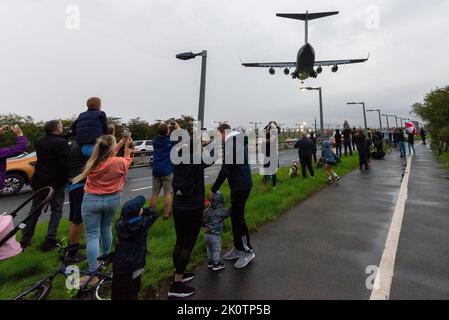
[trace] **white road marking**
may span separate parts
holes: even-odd
[[[151,186],[147,187],[145,187],[136,189],[132,189],[131,192],[141,191],[142,190],[150,189],[153,187]]]
[[[398,198],[390,227],[378,271],[376,277],[375,283],[380,284],[374,288],[371,293],[370,300],[388,300],[390,295],[392,282],[394,274],[395,261],[399,239],[404,215],[405,205],[408,195],[408,185],[412,161],[412,157],[407,157],[407,163]]]

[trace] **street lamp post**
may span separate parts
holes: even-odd
[[[390,117],[386,114],[382,114],[380,115],[385,116],[386,120],[387,128],[388,132],[390,130],[389,121],[388,117]]]
[[[301,91],[316,90],[319,92],[320,118],[320,135],[322,135],[324,131],[324,126],[323,111],[322,92],[322,87],[301,87],[300,89]]]
[[[200,92],[199,102],[198,115],[198,120],[200,124],[202,128],[204,124],[205,98],[206,75],[207,55],[207,50],[203,50],[202,52],[198,53],[187,52],[178,54],[175,57],[181,60],[188,60],[193,59],[198,56],[202,57],[201,75]]]
[[[367,133],[368,129],[367,131],[367,123],[366,116],[365,103],[363,102],[348,102],[347,105],[358,105],[356,104],[362,105],[363,109],[364,125],[365,129],[365,133]]]
[[[397,122],[398,118],[397,115],[394,115],[395,119],[396,128],[398,128],[399,127],[398,122],[398,120]]]
[[[382,131],[382,126],[381,113],[380,109],[370,109],[365,111],[370,112],[378,112],[379,119],[379,123],[380,127],[379,126],[381,133]]]
[[[278,124],[280,132],[281,135],[283,131],[282,127],[285,126],[285,123],[281,123],[279,124]]]
[[[262,122],[258,122],[254,121],[255,122],[249,122],[250,124],[254,124],[256,139],[256,160],[258,160],[258,137],[259,139],[258,134],[258,130],[257,126],[258,124],[262,124]]]

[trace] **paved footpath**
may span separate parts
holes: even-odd
[[[406,166],[406,160],[400,159],[397,152],[392,152],[383,160],[373,161],[372,169],[368,172],[355,171],[343,177],[340,185],[329,186],[287,212],[275,221],[264,226],[251,237],[256,255],[255,261],[243,270],[235,270],[230,262],[226,262],[226,269],[217,274],[208,270],[204,264],[198,271],[197,278],[191,284],[198,290],[192,299],[369,299],[372,291],[366,285],[372,272],[367,273],[367,267],[380,265],[401,185],[401,176]],[[391,287],[391,299],[436,298],[449,298],[449,192],[448,173],[443,171],[428,148],[422,145],[416,145],[417,155],[413,158],[409,180],[408,198],[406,202],[402,230],[398,247],[395,272]]]
[[[449,177],[446,170],[436,161],[431,150],[421,144],[416,147],[417,155],[413,160],[408,189],[408,198],[405,205],[405,214],[398,246],[398,252],[396,260],[395,276],[392,284],[391,299],[449,299]]]

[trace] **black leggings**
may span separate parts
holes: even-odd
[[[245,219],[244,214],[246,202],[249,196],[251,190],[241,191],[231,191],[231,221],[233,234],[234,246],[236,250],[243,251],[248,251],[252,250],[250,243],[249,233],[247,225]]]
[[[176,242],[173,253],[173,263],[176,270],[176,274],[184,274],[185,271],[190,259],[191,253],[194,247],[201,229],[203,216],[203,210],[202,208],[190,210],[180,210],[173,207],[173,213],[176,235]]]

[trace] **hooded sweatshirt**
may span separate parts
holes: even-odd
[[[213,193],[212,196],[211,206],[205,210],[203,216],[203,220],[205,227],[205,233],[208,234],[216,235],[220,236],[222,234],[224,223],[224,219],[230,215],[230,210],[226,210],[224,207],[224,199],[222,193]]]
[[[226,159],[232,155],[232,161],[224,162],[214,184],[211,189],[215,193],[227,179],[231,191],[249,191],[252,187],[252,178],[250,165],[248,159],[248,140],[244,137],[238,136],[242,133],[235,131],[233,131],[226,137],[224,146],[225,158]],[[243,163],[238,163],[237,150],[243,150]],[[243,146],[242,144],[243,139]]]
[[[24,136],[20,136],[16,138],[16,145],[11,147],[0,148],[0,190],[4,189],[5,185],[6,165],[7,158],[13,157],[25,152],[27,145],[27,140]]]
[[[338,158],[339,159],[334,153],[331,148],[330,142],[326,140],[326,141],[323,142],[322,156],[325,162],[331,164],[334,160],[336,163]],[[332,160],[333,158],[333,161],[330,161]]]
[[[131,219],[122,216],[116,223],[116,228],[118,240],[114,256],[113,269],[113,274],[122,274],[131,273],[144,268],[146,263],[147,251],[147,238],[149,229],[159,216],[155,211],[150,208],[145,208],[142,215]]]
[[[122,191],[125,181],[125,176],[131,163],[131,158],[111,157],[98,166],[88,175],[85,186],[85,192],[91,194],[98,195],[113,194]]]
[[[153,155],[153,177],[163,177],[171,175],[173,172],[173,165],[170,158],[170,155],[173,144],[170,140],[170,136],[166,135],[158,135],[153,141],[153,146],[154,150]]]

